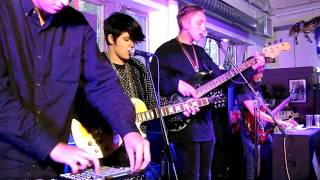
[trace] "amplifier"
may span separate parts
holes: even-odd
[[[88,169],[79,173],[75,174],[69,173],[61,174],[59,179],[64,180],[70,179],[75,180],[103,180],[107,179],[122,180],[144,180],[145,178],[144,173],[140,172],[136,173],[131,173],[129,169],[129,167],[113,167],[103,166],[102,168],[101,166],[101,171],[99,174],[95,174],[94,170],[92,169]]]
[[[320,128],[310,128],[305,130],[298,130],[286,131],[287,135],[286,141],[287,163],[289,174],[293,180],[314,179],[318,179],[314,176],[319,172],[319,168],[313,163],[313,158],[320,159]],[[273,179],[287,179],[286,169],[284,157],[283,144],[284,143],[282,134],[278,132],[273,134],[272,163]]]

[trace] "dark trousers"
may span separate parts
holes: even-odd
[[[213,154],[214,150],[214,145],[215,143],[213,139],[212,141],[198,142],[176,143],[175,142],[173,147],[174,151],[175,164],[177,168],[177,172],[179,180],[211,180],[211,171]]]
[[[272,146],[271,148],[272,143],[272,139],[270,135],[269,136],[269,137],[264,144],[260,145],[259,144],[258,160],[258,164],[257,164],[259,172],[257,180],[258,179],[267,180],[271,180],[272,174]],[[248,136],[244,135],[243,134],[242,139],[244,147],[244,152],[246,163],[246,179],[249,180],[254,180],[255,178],[255,172],[254,159],[255,149],[254,145],[252,141]]]
[[[272,178],[272,142],[270,137],[261,147],[260,151],[261,153],[261,168],[260,177],[259,179],[267,180],[271,180]]]

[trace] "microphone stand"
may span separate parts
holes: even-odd
[[[159,116],[160,122],[163,138],[165,143],[164,148],[162,153],[164,157],[163,158],[161,161],[161,178],[164,179],[170,179],[170,168],[169,164],[171,163],[172,168],[174,173],[175,179],[178,180],[178,178],[175,165],[173,159],[171,147],[169,141],[168,135],[168,131],[165,124],[164,119],[161,113],[159,113]],[[153,56],[157,61],[158,63],[158,58],[156,55],[153,55],[148,57],[143,57],[145,58],[145,62],[150,79],[151,83],[151,85],[154,91],[153,91],[156,101],[158,110],[159,109],[161,108],[160,94],[159,87],[158,85],[157,93],[156,93],[154,84],[152,76],[150,69],[150,61],[151,57]],[[158,78],[159,80],[159,76],[158,74]]]
[[[254,108],[254,121],[255,128],[254,126],[255,136],[255,146],[254,163],[255,171],[254,176],[256,180],[258,170],[257,166],[258,162],[257,163],[258,157],[257,159],[258,151],[258,139],[257,128],[258,120],[259,108],[261,104],[266,110],[266,111],[271,117],[275,124],[279,129],[284,137],[286,137],[287,136],[284,130],[275,119],[273,114],[272,113],[272,112],[266,105],[259,96],[259,95],[248,81],[243,74],[239,69],[236,64],[232,61],[232,59],[226,51],[222,46],[221,44],[221,40],[217,40],[216,38],[212,38],[216,41],[219,48],[220,49],[221,49],[227,59],[235,70],[242,78],[247,86],[253,94],[258,103],[254,103],[257,105]]]

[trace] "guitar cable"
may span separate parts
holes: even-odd
[[[284,158],[285,164],[286,173],[288,180],[291,180],[288,167],[287,153],[286,142],[286,136],[284,136],[283,143]]]

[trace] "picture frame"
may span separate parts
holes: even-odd
[[[289,102],[299,103],[303,103],[307,102],[306,91],[306,79],[292,79],[290,80],[289,81],[289,93],[291,96],[291,101]]]

